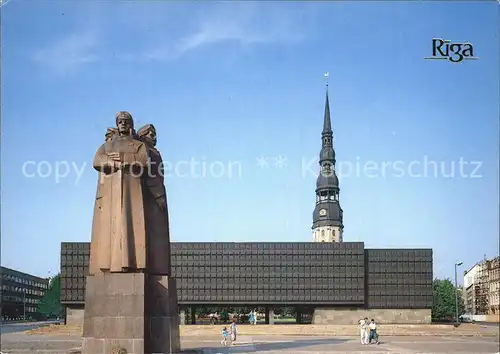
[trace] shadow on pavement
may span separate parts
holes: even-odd
[[[21,323],[15,323],[1,324],[0,327],[0,333],[3,334],[22,332],[48,326],[55,323],[51,322],[47,321],[48,322],[43,322]]]
[[[259,342],[258,340],[252,343],[240,343],[236,341],[233,346],[224,347],[224,346],[198,348],[198,352],[205,354],[218,354],[216,353],[225,354],[233,353],[254,352],[266,352],[274,350],[282,350],[285,352],[293,353],[293,349],[305,348],[305,347],[321,345],[332,345],[344,343],[349,341],[345,339],[323,338],[324,339],[301,340],[274,342]]]

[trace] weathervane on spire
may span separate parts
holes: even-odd
[[[328,82],[329,76],[329,72],[326,72],[324,73],[325,81],[326,88],[328,88]]]

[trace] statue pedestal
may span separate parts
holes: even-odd
[[[173,353],[180,353],[179,318],[175,280],[166,276],[137,273],[101,273],[97,275],[87,277],[83,334],[83,343],[82,354],[106,354],[113,353],[114,348],[124,348],[128,354]]]

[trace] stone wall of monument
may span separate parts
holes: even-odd
[[[67,325],[83,325],[84,315],[84,306],[82,305],[67,305],[65,310],[66,322]]]
[[[355,324],[362,318],[368,317],[370,320],[374,319],[380,324],[388,323],[395,324],[414,324],[431,323],[431,309],[364,309],[324,308],[318,308],[314,310],[313,320],[313,324],[331,324],[340,325]]]

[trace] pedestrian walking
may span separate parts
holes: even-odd
[[[358,322],[359,327],[360,339],[361,344],[364,344],[364,329],[365,323],[363,318],[361,318]]]
[[[367,346],[369,343],[369,335],[370,331],[369,326],[370,321],[369,320],[366,316],[364,319],[365,322],[364,341]]]
[[[368,322],[368,318],[363,318],[365,319],[360,319],[359,322],[360,338],[361,344],[365,345],[368,344],[369,330],[369,326],[368,328],[369,323]]]
[[[372,340],[375,340],[377,345],[379,344],[379,339],[377,331],[377,327],[378,327],[374,319],[371,319],[371,321],[369,325],[368,326],[370,331],[369,338],[369,342],[371,345]]]
[[[257,320],[258,314],[257,309],[254,309],[253,312],[254,316],[253,314],[253,325],[256,325],[257,324]]]
[[[229,334],[228,329],[227,331],[227,327],[224,327],[222,331],[222,336],[223,338],[221,342],[222,345],[227,346],[227,338]]]
[[[252,325],[254,325],[255,314],[253,310],[251,310],[249,314],[249,323]]]
[[[232,342],[236,341],[237,337],[237,332],[236,319],[233,319],[232,323],[231,324],[231,328],[230,332],[231,334],[231,338]]]

